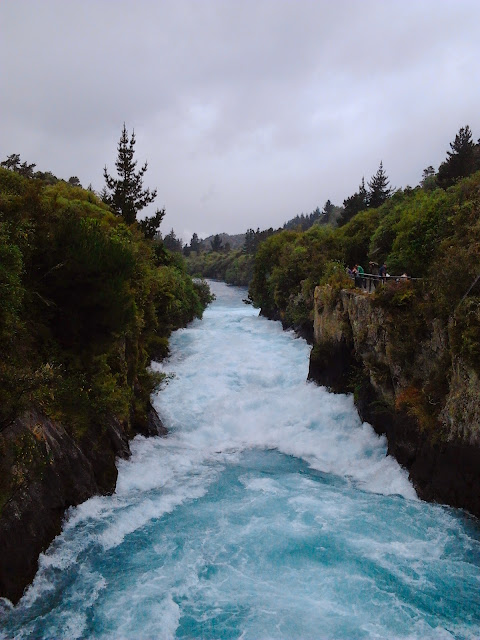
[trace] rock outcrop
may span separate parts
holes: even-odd
[[[387,309],[376,303],[374,297],[357,290],[334,291],[328,286],[315,289],[314,344],[311,357],[309,377],[336,392],[353,392],[356,404],[362,419],[372,424],[377,432],[387,434],[389,452],[407,469],[420,497],[466,509],[478,517],[480,513],[480,381],[475,369],[457,355],[451,347],[449,323],[436,319],[422,323],[405,309]]]
[[[133,435],[124,424],[112,419],[100,428],[92,426],[83,433],[73,436],[64,426],[49,419],[37,411],[28,411],[0,433],[0,596],[5,597],[16,603],[22,595],[25,588],[32,580],[37,570],[39,555],[60,532],[65,513],[68,508],[79,504],[95,494],[107,494],[114,492],[117,476],[116,459],[130,456],[128,437]],[[147,422],[142,430],[146,435],[165,435],[166,431],[154,409],[150,405]]]

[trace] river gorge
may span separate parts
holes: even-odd
[[[62,532],[40,558],[40,567],[33,583],[15,608],[5,600],[0,605],[0,638],[89,638],[102,639],[216,638],[415,639],[472,639],[480,637],[480,528],[477,520],[464,511],[420,500],[402,467],[387,452],[386,439],[360,420],[351,396],[331,393],[307,380],[310,346],[302,339],[243,303],[245,290],[211,282],[216,298],[201,319],[172,335],[170,359],[153,367],[169,375],[168,385],[152,400],[169,433],[167,437],[138,437],[131,443],[132,457],[120,461],[116,492],[110,496],[97,496],[70,510]]]

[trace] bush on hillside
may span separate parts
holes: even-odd
[[[0,173],[0,339],[2,354],[0,365],[0,429],[8,425],[24,407],[35,406],[62,422],[79,438],[89,424],[103,424],[107,416],[129,423],[135,420],[135,407],[146,406],[150,393],[159,380],[147,370],[152,352],[166,354],[166,340],[172,330],[201,315],[209,299],[205,285],[193,283],[180,256],[174,256],[146,240],[135,224],[128,226],[111,212],[92,192],[60,182],[52,186],[37,180],[25,178],[1,168]]]

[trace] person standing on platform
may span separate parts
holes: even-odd
[[[387,267],[385,263],[383,263],[379,270],[378,274],[382,280],[383,283],[386,283]]]

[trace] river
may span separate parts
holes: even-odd
[[[386,441],[358,419],[351,396],[331,394],[307,380],[309,345],[242,302],[246,291],[212,282],[217,299],[206,311],[203,319],[172,335],[172,357],[157,369],[172,374],[169,383],[153,400],[170,434],[165,438],[135,438],[129,461],[120,460],[116,494],[92,498],[70,512],[63,531],[41,558],[36,579],[15,609],[3,602],[0,638],[150,640],[174,638],[344,640],[371,639],[478,639],[480,635],[480,529],[478,521],[461,511],[419,501],[404,470],[386,454]]]

